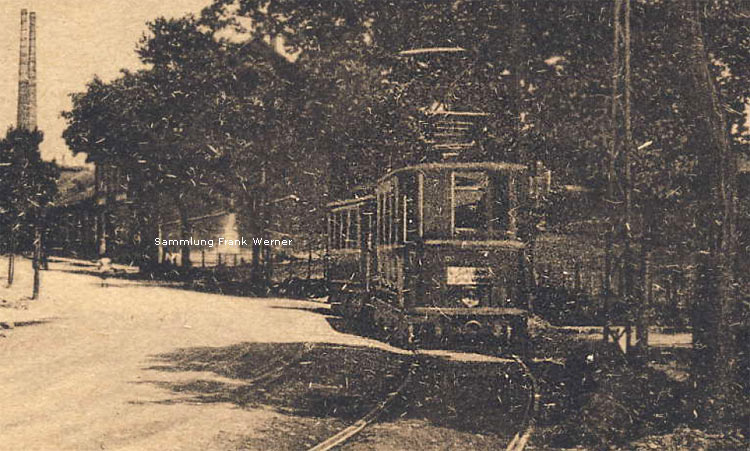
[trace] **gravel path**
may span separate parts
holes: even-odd
[[[334,331],[323,316],[308,311],[322,305],[304,301],[238,298],[194,292],[153,284],[111,280],[108,287],[101,288],[99,278],[79,272],[85,269],[69,262],[55,262],[43,275],[41,301],[27,301],[28,309],[0,308],[0,323],[16,323],[15,329],[2,330],[6,335],[0,341],[0,450],[111,449],[235,449],[243,447],[241,438],[255,435],[286,415],[267,408],[240,408],[230,403],[196,403],[174,402],[179,395],[159,387],[195,378],[225,384],[230,382],[212,372],[190,371],[161,371],[149,368],[159,364],[155,356],[189,347],[223,347],[245,342],[272,343],[321,342],[395,350],[382,343]],[[18,259],[15,282],[13,289],[0,288],[0,299],[17,300],[30,294],[31,270],[28,260]],[[0,258],[0,269],[5,267],[5,260]]]

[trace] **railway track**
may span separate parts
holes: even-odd
[[[526,426],[523,430],[516,433],[511,441],[506,448],[506,451],[523,451],[535,429],[535,422],[538,411],[538,392],[536,379],[533,374],[524,361],[517,356],[513,356],[524,372],[526,376],[531,382],[531,389],[529,395],[529,401],[525,413],[525,421],[523,422]]]
[[[251,378],[246,381],[246,385],[249,385],[272,382],[282,377],[285,371],[292,366],[302,361],[303,357],[312,351],[315,347],[315,345],[311,343],[305,343],[302,349],[300,350],[289,359],[281,365],[272,367],[265,370],[258,375]]]
[[[397,389],[386,396],[384,400],[376,405],[361,418],[353,424],[309,449],[309,451],[328,451],[344,444],[354,437],[377,419],[392,403],[394,399],[401,395],[408,386],[412,380],[416,369],[416,352],[415,357],[407,368],[405,377]]]
[[[381,414],[385,412],[395,399],[402,395],[413,380],[420,361],[428,355],[413,349],[411,363],[407,366],[403,380],[396,390],[386,395],[384,399],[367,412],[364,416],[349,426],[312,447],[307,451],[328,451],[342,446],[353,439],[366,428],[377,420]],[[506,447],[506,451],[523,451],[535,429],[535,419],[538,409],[537,382],[531,371],[524,361],[519,356],[513,356],[513,359],[498,359],[504,363],[516,362],[529,380],[531,384],[528,401],[524,414],[523,428],[516,433],[511,441]],[[449,351],[441,351],[441,356],[445,357],[456,356],[463,353],[457,353]]]

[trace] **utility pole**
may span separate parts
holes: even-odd
[[[609,301],[614,298],[613,282],[612,277],[616,260],[614,250],[615,240],[619,237],[622,244],[622,285],[618,296],[627,304],[629,312],[635,312],[637,329],[636,334],[636,346],[640,351],[646,348],[648,333],[646,298],[647,288],[642,289],[640,305],[636,305],[635,275],[637,274],[633,249],[633,222],[634,216],[633,193],[632,154],[634,150],[632,123],[631,48],[631,0],[615,0],[613,14],[614,31],[613,36],[613,47],[611,117],[611,146],[608,163],[607,178],[607,201],[610,206],[610,231],[607,237],[605,263],[605,312],[604,339],[608,341],[610,334]],[[626,343],[628,349],[632,342],[632,318],[628,318],[625,325]]]
[[[604,294],[603,310],[604,310],[603,339],[606,343],[610,338],[610,319],[611,302],[613,295],[612,277],[614,261],[614,246],[617,212],[615,195],[617,182],[616,161],[618,157],[619,136],[618,105],[620,87],[619,82],[621,76],[620,65],[620,50],[622,0],[614,0],[613,23],[614,28],[613,37],[612,81],[611,102],[611,126],[610,149],[608,157],[607,176],[607,193],[606,200],[609,212],[610,229],[606,236],[605,273],[603,288]]]
[[[634,263],[632,244],[633,202],[632,198],[633,188],[632,165],[631,161],[634,148],[633,141],[631,111],[631,0],[624,0],[624,31],[623,35],[624,47],[624,111],[623,116],[625,135],[623,146],[623,167],[624,174],[623,187],[624,193],[623,232],[624,288],[623,296],[630,312],[636,311],[639,319],[636,337],[637,341],[636,348],[644,349],[646,344],[642,339],[647,333],[647,327],[641,319],[641,312],[645,311],[641,305],[635,306],[635,281],[636,267]],[[631,342],[631,325],[627,323],[626,328],[628,347]],[[640,299],[641,304],[645,299]]]

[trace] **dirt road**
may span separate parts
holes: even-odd
[[[0,450],[56,449],[237,449],[241,438],[267,428],[283,415],[271,409],[241,409],[230,403],[195,404],[173,401],[179,396],[160,387],[159,382],[176,383],[190,378],[226,383],[216,373],[191,371],[169,372],[154,370],[155,356],[182,348],[197,347],[221,347],[246,342],[278,343],[321,342],[384,347],[381,343],[333,331],[324,317],[304,309],[321,305],[304,301],[238,298],[200,293],[151,284],[112,280],[109,287],[101,288],[98,278],[78,272],[82,268],[57,261],[43,275],[43,300],[31,302],[28,310],[0,308],[0,322],[17,322],[15,329],[3,331],[8,335],[0,341]],[[30,268],[26,259],[18,263],[16,282],[12,290],[0,288],[0,299],[20,298],[30,293]]]

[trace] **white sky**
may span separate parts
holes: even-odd
[[[66,123],[60,116],[60,112],[70,108],[69,93],[83,91],[87,82],[96,74],[106,80],[116,77],[120,68],[136,69],[140,65],[134,51],[137,42],[146,29],[145,23],[159,16],[178,17],[188,13],[197,13],[212,0],[0,0],[0,65],[3,69],[0,73],[0,134],[16,122],[20,20],[20,10],[25,8],[37,14],[38,126],[46,135],[41,149],[44,157],[62,162],[64,155],[66,165],[75,162],[61,135]],[[82,162],[84,157],[79,156],[75,161]]]

